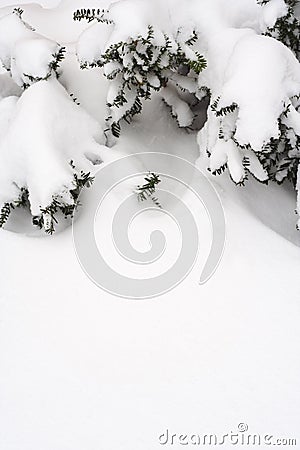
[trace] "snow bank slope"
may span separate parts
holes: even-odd
[[[299,322],[299,249],[282,238],[261,223],[241,200],[234,199],[225,182],[219,188],[227,219],[227,246],[221,266],[208,284],[201,287],[197,283],[200,270],[199,261],[187,280],[176,289],[160,299],[138,302],[117,299],[101,291],[89,281],[77,262],[69,230],[49,238],[35,240],[4,232],[0,233],[0,248],[6,259],[1,264],[0,391],[1,397],[0,414],[2,426],[0,444],[6,450],[72,450],[161,449],[158,438],[168,428],[171,433],[216,433],[222,435],[235,430],[242,421],[248,424],[249,432],[265,434],[271,432],[276,436],[297,436],[300,399],[298,385],[300,367],[298,358],[300,337]],[[194,138],[178,131],[158,103],[154,108],[146,105],[144,120],[126,131],[124,145],[130,150],[170,150],[194,160],[198,152]],[[149,224],[145,218],[134,237],[147,245]],[[149,116],[161,117],[156,124],[155,135],[149,123]],[[200,260],[206,247],[207,235],[201,234]],[[261,200],[261,208],[268,210],[270,205]],[[259,202],[263,194],[258,192],[255,199]],[[229,187],[241,192],[232,182]],[[197,213],[199,204],[191,204]]]
[[[275,437],[299,437],[299,356],[300,326],[299,249],[261,223],[259,217],[277,220],[282,232],[289,227],[294,230],[293,219],[287,224],[280,214],[272,215],[273,208],[281,210],[283,190],[277,190],[270,203],[263,194],[265,187],[257,184],[257,191],[251,193],[260,212],[249,207],[248,200],[239,196],[249,188],[239,188],[220,178],[215,179],[227,216],[227,246],[221,266],[209,283],[201,287],[197,284],[199,272],[198,264],[187,280],[175,290],[160,299],[138,302],[120,300],[102,292],[87,279],[76,260],[70,231],[38,240],[2,231],[0,235],[1,260],[0,265],[1,290],[0,295],[1,324],[0,329],[0,423],[0,448],[6,450],[157,450],[162,448],[157,439],[169,428],[170,433],[184,434],[237,433],[238,423],[248,423],[249,433],[271,434]],[[158,103],[147,105],[141,120],[125,130],[122,144],[127,151],[171,151],[195,162],[198,152],[194,136],[179,132]],[[145,220],[138,229],[137,238],[147,245],[149,223]],[[207,243],[207,236],[204,232],[200,256]],[[83,83],[80,79],[80,94],[84,96]],[[149,119],[157,118],[154,129]],[[91,83],[86,83],[86,89],[92,90]],[[76,97],[76,82],[72,86]]]

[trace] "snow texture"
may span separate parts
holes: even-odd
[[[54,8],[58,6],[62,1],[63,0],[1,0],[1,4],[0,5],[1,7],[12,6],[16,6],[30,4],[36,4],[40,5],[45,8]]]
[[[137,92],[137,86],[145,84],[144,73],[148,71],[146,78],[149,87],[155,90],[162,90],[161,97],[171,108],[172,113],[177,119],[179,126],[186,127],[192,124],[194,117],[188,106],[181,97],[177,87],[195,93],[197,89],[196,78],[181,76],[169,68],[170,60],[180,49],[190,61],[197,61],[197,55],[190,45],[185,42],[192,37],[193,31],[190,27],[181,27],[178,15],[174,13],[174,4],[155,2],[151,3],[141,0],[125,0],[112,4],[107,12],[82,33],[77,44],[77,55],[81,66],[97,64],[104,60],[103,55],[115,45],[122,43],[133,43],[137,39],[141,40],[134,50],[122,46],[118,48],[119,58],[123,61],[106,63],[104,69],[104,74],[112,80],[107,99],[107,103],[110,107],[110,114],[113,122],[117,122],[130,111],[136,100],[140,98]],[[142,42],[142,38],[146,38],[149,34],[149,26],[154,30],[150,40],[152,56],[151,61],[144,62],[143,55],[147,57],[148,45]],[[162,75],[168,82],[167,88],[151,67],[156,63],[160,70]],[[122,82],[127,80],[126,76],[135,78],[135,82],[123,91]],[[120,94],[125,96],[126,100],[125,104],[116,105],[115,101]],[[169,41],[167,51],[161,51],[166,45],[166,35]],[[122,69],[129,71],[121,75]],[[155,13],[159,10],[160,14]]]
[[[281,43],[271,38],[257,35],[252,31],[230,29],[222,32],[222,40],[220,33],[210,42],[211,48],[208,58],[211,63],[203,75],[199,77],[199,84],[207,86],[212,92],[214,98],[219,95],[218,109],[234,104],[238,104],[238,111],[235,135],[236,139],[243,146],[249,144],[254,151],[261,151],[271,138],[275,138],[279,136],[278,120],[290,98],[300,93],[300,65],[293,53]],[[216,61],[223,56],[224,62]]]
[[[60,195],[66,203],[71,202],[69,191],[73,187],[73,169],[70,165],[71,160],[78,171],[83,170],[89,173],[93,168],[93,161],[104,160],[109,151],[104,145],[104,137],[97,122],[93,119],[79,106],[75,104],[59,82],[54,79],[46,81],[41,81],[28,88],[20,98],[14,97],[7,97],[0,102],[1,119],[0,128],[0,204],[13,201],[19,198],[21,188],[28,189],[32,215],[40,215],[40,209],[50,205],[55,195]]]
[[[34,239],[4,230],[0,232],[1,261],[0,393],[0,448],[4,450],[160,450],[158,438],[168,428],[171,434],[238,434],[237,424],[247,422],[251,434],[259,433],[299,439],[300,308],[299,261],[299,233],[295,231],[294,194],[286,186],[264,185],[250,179],[246,187],[236,187],[225,174],[211,178],[222,200],[227,220],[227,243],[221,266],[208,284],[199,287],[198,277],[210,244],[210,227],[204,210],[195,199],[183,195],[198,219],[201,239],[200,258],[189,277],[176,289],[160,299],[132,302],[115,298],[94,286],[82,271],[75,255],[70,229],[46,239]],[[166,151],[196,162],[198,151],[194,136],[180,131],[157,97],[145,105],[144,113],[133,127],[126,127],[116,148],[125,152]],[[19,107],[22,113],[26,144],[35,142],[25,131],[32,118],[22,112],[25,102],[40,126],[37,109],[29,101],[29,96],[36,95],[53,96],[68,114],[82,118],[81,108],[70,102],[62,87],[54,80],[34,85],[25,92],[22,108],[18,105],[20,92],[6,75],[0,75],[1,96],[7,99],[1,104],[0,136],[7,134],[8,121],[14,118]],[[258,27],[257,6],[254,0],[198,1],[193,2],[198,11],[190,20],[203,20],[203,27],[213,34],[221,22],[230,28]],[[107,81],[98,70],[80,72],[75,62],[74,48],[70,44],[61,81],[99,123],[99,109],[105,108]],[[62,6],[69,5],[65,16],[60,10],[43,10],[32,5],[24,6],[26,21],[39,27],[38,32],[62,43],[76,41],[79,25],[72,22],[72,10],[81,7],[83,0],[63,1]],[[133,244],[140,249],[148,248],[148,230],[158,230],[163,220],[144,218],[134,233]],[[56,107],[42,112],[50,122],[62,127],[63,113]],[[209,119],[209,145],[214,145],[215,129],[220,124]],[[237,119],[234,115],[227,120],[224,132],[229,134]],[[205,172],[208,163],[205,152],[201,151],[199,166]],[[62,151],[62,162],[69,176],[68,155]],[[36,163],[46,172],[43,153]],[[20,129],[13,137],[14,143],[21,142]],[[178,237],[169,233],[168,240],[176,245]],[[113,206],[109,203],[103,215],[110,214]],[[50,133],[50,127],[43,125],[41,133]],[[84,119],[92,131],[94,127],[89,119]],[[46,180],[53,176],[49,169],[45,174]],[[178,14],[184,16],[185,8],[179,7]],[[18,173],[18,159],[13,170]],[[101,227],[99,216],[95,228]],[[24,231],[22,218],[19,231]],[[46,141],[52,146],[54,137]],[[44,148],[34,149],[40,154]],[[71,130],[67,120],[64,125]]]
[[[31,77],[38,79],[50,76],[51,70],[50,64],[55,60],[55,56],[58,52],[60,48],[59,44],[40,35],[31,29],[21,18],[18,13],[14,12],[0,18],[0,61],[6,70],[10,72],[13,79],[20,87],[31,82]]]
[[[209,67],[201,73],[198,80],[198,96],[204,87],[211,91],[212,105],[216,100],[218,111],[236,104],[238,113],[225,118],[216,118],[210,113],[208,123],[201,132],[198,141],[214,156],[210,166],[214,170],[220,169],[226,163],[235,182],[242,182],[246,176],[243,164],[247,160],[248,169],[261,181],[267,180],[267,174],[253,153],[242,151],[239,147],[250,147],[255,152],[261,152],[270,141],[279,137],[278,120],[293,96],[298,95],[300,91],[300,65],[291,51],[278,41],[261,35],[269,27],[273,27],[277,19],[287,14],[287,6],[283,0],[272,0],[264,5],[260,5],[254,0],[242,0],[229,2],[222,0],[210,1],[206,0],[183,2],[171,1],[152,3],[142,0],[123,0],[112,5],[107,15],[112,24],[100,23],[92,24],[80,37],[77,50],[79,61],[91,63],[100,59],[102,54],[113,44],[146,35],[148,26],[153,25],[155,32],[154,43],[162,45],[164,32],[174,40],[179,41],[191,59],[195,59],[195,49],[206,58]],[[161,97],[171,108],[172,114],[176,116],[180,126],[191,126],[194,117],[188,106],[178,94],[176,85],[195,93],[197,89],[193,84],[195,80],[185,77],[188,82],[181,82],[180,75],[170,76],[170,86],[162,90]],[[129,104],[112,113],[114,119],[119,120],[134,102],[134,95],[130,94]],[[185,42],[194,30],[198,33],[199,38],[193,50],[186,46]],[[118,94],[118,77],[110,88],[108,102],[112,103],[113,98]],[[234,137],[236,143],[219,143],[220,134],[227,131],[226,142]],[[106,69],[108,75],[117,71],[118,67],[114,65]],[[124,57],[123,65],[130,67],[131,62]],[[213,136],[205,136],[212,131]]]

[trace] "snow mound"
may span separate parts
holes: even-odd
[[[252,30],[240,30],[230,29],[222,32],[222,40],[219,33],[210,42],[211,48],[208,69],[199,76],[199,85],[205,85],[212,91],[212,98],[218,98],[217,110],[219,111],[234,104],[238,106],[238,113],[236,119],[235,137],[241,146],[250,145],[253,150],[261,151],[271,138],[279,138],[278,119],[283,112],[291,97],[300,94],[300,65],[296,58],[290,50],[282,44],[274,39],[268,37],[256,35]],[[224,60],[218,63],[216,59],[222,56]],[[223,119],[219,119],[220,125]]]
[[[61,46],[57,43],[38,34],[27,24],[22,19],[22,14],[20,10],[14,10],[14,12],[5,16],[0,19],[0,61],[5,69],[9,71],[14,81],[20,86],[28,85],[37,80],[49,78],[56,67],[56,62],[62,50]]]
[[[280,153],[286,135],[292,148],[296,146],[291,142],[300,138],[300,117],[297,98],[300,92],[300,65],[293,52],[276,39],[257,34],[255,29],[221,28],[218,32],[206,35],[206,48],[204,52],[209,67],[199,75],[198,81],[200,90],[204,88],[211,94],[211,101],[208,113],[208,120],[198,136],[200,151],[206,150],[210,156],[209,167],[213,174],[217,174],[228,168],[234,182],[240,184],[246,179],[248,170],[260,181],[267,181],[270,177],[268,155],[272,152]],[[285,157],[278,154],[277,158],[282,160],[281,167],[289,163]],[[267,5],[274,14],[275,2]],[[270,147],[277,142],[278,148]],[[288,176],[287,168],[282,174]],[[276,174],[276,181],[282,181]],[[288,158],[294,156],[289,151]],[[284,9],[278,11],[284,13]]]
[[[142,110],[144,100],[150,99],[153,91],[161,91],[161,98],[170,108],[172,114],[177,120],[179,127],[188,127],[192,125],[195,117],[181,93],[186,92],[195,94],[197,90],[197,74],[207,66],[202,56],[193,47],[197,38],[193,28],[182,24],[174,3],[170,2],[160,3],[156,0],[151,4],[144,0],[122,0],[111,5],[108,11],[92,10],[78,10],[75,14],[74,18],[79,20],[84,19],[95,22],[81,34],[77,46],[77,55],[82,68],[104,67],[104,74],[111,81],[107,97],[108,113],[108,122],[115,137],[119,137],[121,128],[119,122],[123,119],[130,121],[134,115],[139,114]],[[180,72],[184,66],[186,72],[184,77]]]
[[[22,92],[21,88],[17,85],[7,73],[0,75],[0,100],[6,97],[11,96],[20,96]]]
[[[29,191],[29,199],[32,215],[39,215],[42,208],[49,206],[55,196],[60,195],[67,203],[71,201],[69,190],[73,187],[74,170],[90,172],[95,161],[103,160],[109,155],[109,151],[104,145],[104,136],[97,122],[93,119],[79,106],[75,104],[67,93],[57,80],[40,81],[28,88],[20,98],[14,97],[7,97],[0,102],[0,204],[16,201],[23,187]]]

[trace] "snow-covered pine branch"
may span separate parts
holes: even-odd
[[[185,128],[193,124],[194,116],[184,99],[182,92],[196,93],[197,89],[196,77],[207,66],[204,58],[192,48],[197,40],[197,36],[194,30],[186,30],[170,20],[169,11],[167,6],[158,1],[152,2],[145,0],[123,0],[112,5],[109,11],[89,10],[79,10],[74,15],[75,20],[85,19],[89,22],[95,21],[81,36],[78,43],[77,52],[81,68],[104,67],[104,74],[110,81],[110,86],[107,97],[108,115],[108,122],[114,136],[119,137],[121,129],[120,123],[122,119],[129,121],[142,110],[143,101],[151,98],[153,91],[160,92],[161,97],[170,107],[180,126]]]
[[[7,73],[0,76],[0,228],[4,225],[13,209],[17,207],[29,207],[33,218],[33,223],[49,233],[53,233],[59,214],[67,218],[73,215],[80,189],[91,184],[94,164],[105,159],[110,151],[103,145],[105,140],[104,135],[97,121],[91,118],[85,110],[75,103],[57,79],[59,66],[64,54],[64,47],[38,34],[22,20],[22,11],[16,11],[0,19],[0,60]]]
[[[292,50],[298,59],[300,55],[300,22],[299,18],[295,15],[295,8],[299,0],[286,0],[287,8],[286,14],[278,18],[273,26],[269,26],[265,33],[268,36],[273,37],[283,43]],[[268,4],[271,0],[264,0],[264,4]]]
[[[52,232],[54,228],[55,214],[60,211],[66,216],[71,216],[74,210],[80,187],[90,185],[94,163],[105,160],[108,156],[109,151],[104,145],[104,136],[99,127],[98,123],[93,119],[79,106],[74,103],[69,95],[57,80],[54,78],[47,81],[39,81],[25,90],[21,97],[7,97],[0,102],[0,205],[19,205],[20,199],[27,196],[34,223],[44,227],[46,232]]]
[[[19,9],[15,9],[12,13],[5,16],[0,19],[0,61],[2,65],[10,74],[15,83],[21,87],[25,88],[35,82],[48,79],[52,76],[58,76],[59,65],[64,56],[65,48],[61,46],[57,43],[35,32],[22,18],[23,11]]]
[[[165,0],[121,0],[111,5],[109,11],[88,9],[78,10],[74,15],[75,20],[87,19],[88,27],[82,34],[77,44],[77,56],[82,68],[102,67],[100,73],[110,81],[106,98],[108,127],[114,136],[120,136],[122,119],[130,122],[133,116],[141,112],[145,100],[151,99],[154,93],[165,102],[181,127],[191,127],[196,113],[189,105],[191,98],[198,104],[205,95],[210,102],[207,113],[207,122],[198,135],[200,151],[209,153],[209,170],[215,175],[227,169],[235,184],[243,184],[250,172],[260,182],[273,180],[281,184],[286,178],[299,190],[300,101],[299,20],[295,14],[296,0],[270,0]],[[35,32],[23,19],[22,10],[18,10],[0,19],[0,61],[5,75],[0,75],[0,203],[2,207],[0,227],[15,206],[29,205],[36,223],[52,231],[56,212],[72,212],[78,187],[89,184],[93,163],[108,157],[109,150],[104,145],[104,133],[99,124],[74,102],[59,81],[59,65],[64,56],[64,47]],[[300,199],[297,208],[300,214]],[[51,175],[46,171],[52,167]]]
[[[232,178],[237,183],[241,183],[246,175],[244,164],[246,158],[249,162],[246,167],[257,178],[262,181],[268,179],[268,175],[259,162],[259,156],[271,151],[270,143],[281,138],[281,130],[279,124],[285,114],[289,117],[293,113],[294,122],[300,121],[300,117],[294,108],[297,104],[296,96],[300,94],[300,65],[291,51],[279,42],[271,38],[257,35],[251,31],[228,30],[222,33],[223,41],[213,41],[213,47],[219,46],[220,53],[230,55],[225,65],[226,69],[222,74],[218,73],[217,67],[213,65],[206,72],[206,84],[211,92],[212,100],[206,126],[199,132],[199,143],[201,147],[205,146],[210,154],[210,169],[215,172],[227,163]],[[222,83],[216,84],[215,79],[222,79]],[[203,83],[200,76],[199,82]]]
[[[300,90],[300,65],[296,58],[297,50],[293,45],[291,50],[279,40],[269,36],[270,32],[285,20],[290,20],[292,7],[279,0],[271,0],[259,6],[262,10],[257,21],[248,29],[241,22],[238,27],[231,27],[223,23],[212,33],[206,33],[206,57],[208,64],[207,70],[200,74],[198,81],[200,87],[204,87],[210,94],[210,105],[208,111],[208,119],[203,129],[199,132],[198,139],[200,151],[206,150],[209,155],[209,170],[214,174],[221,174],[226,168],[235,184],[243,184],[249,172],[262,183],[271,180],[281,183],[288,178],[297,189],[297,178],[300,154],[299,150],[300,128],[299,98]],[[300,204],[298,200],[298,213],[300,210]]]

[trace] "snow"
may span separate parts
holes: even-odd
[[[113,25],[109,25],[101,23],[91,25],[87,30],[85,30],[81,38],[78,43],[77,52],[78,58],[81,63],[85,62],[91,63],[96,60],[99,60],[101,56],[104,52],[106,43],[112,31]]]
[[[250,36],[242,39],[236,46],[225,74],[225,80],[219,108],[235,103],[239,105],[239,112],[237,121],[236,138],[241,145],[249,144],[256,151],[261,150],[266,143],[270,141],[271,137],[275,138],[279,135],[277,120],[283,111],[286,100],[300,92],[300,66],[292,52],[274,39],[262,36]],[[239,81],[247,79],[247,86]]]
[[[33,36],[34,34],[25,24],[19,17],[16,13],[11,13],[6,16],[2,17],[0,23],[1,24],[0,31],[0,40],[1,44],[0,51],[0,58],[3,65],[9,70],[11,66],[11,61],[16,43],[21,39]]]
[[[300,91],[300,65],[293,53],[280,42],[265,36],[257,35],[255,29],[224,27],[224,24],[219,24],[218,29],[213,34],[208,31],[201,48],[208,62],[208,68],[200,74],[198,81],[199,87],[205,86],[210,89],[212,98],[211,107],[215,104],[217,111],[235,105],[237,109],[219,118],[210,111],[206,125],[199,133],[198,139],[200,151],[208,151],[212,156],[212,160],[209,164],[214,173],[227,163],[232,179],[239,183],[245,178],[245,171],[242,164],[245,155],[250,162],[249,170],[258,179],[262,181],[268,179],[265,172],[255,155],[249,152],[246,156],[236,145],[243,147],[249,146],[256,152],[261,152],[272,139],[276,139],[280,137],[278,121],[294,96],[298,95]],[[295,113],[293,122],[296,134],[298,129],[298,113]],[[273,8],[281,2],[270,2],[267,6],[274,12]],[[277,14],[282,15],[285,10],[278,9]],[[226,142],[221,142],[220,132]],[[291,113],[288,123],[292,123]],[[235,142],[228,142],[234,137]]]
[[[60,48],[59,44],[46,38],[31,30],[27,25],[16,13],[12,13],[5,16],[0,19],[0,60],[5,68],[10,71],[13,79],[19,86],[30,83],[29,75],[35,78],[46,78],[51,71],[49,64],[54,61],[55,57]]]
[[[287,205],[281,188],[274,185],[269,197],[264,186],[252,183],[247,189],[235,187],[226,177],[216,180],[226,212],[227,224],[227,242],[224,258],[219,269],[209,283],[200,288],[197,283],[202,259],[185,282],[174,291],[155,300],[136,302],[114,298],[95,287],[82,272],[74,254],[71,233],[66,231],[51,238],[34,240],[6,232],[0,234],[0,244],[6,260],[2,267],[2,324],[0,330],[1,354],[1,446],[7,450],[54,450],[62,448],[66,450],[133,448],[159,449],[158,438],[167,428],[174,433],[220,433],[234,431],[241,421],[247,422],[251,432],[272,433],[276,436],[297,436],[299,419],[298,360],[295,355],[299,353],[299,249],[269,228],[273,219],[279,224],[278,209],[283,233],[294,229],[292,214],[288,223],[284,222],[293,200]],[[133,130],[126,130],[123,145],[134,151],[170,149],[193,160],[197,154],[197,147],[188,135],[179,133],[160,104],[146,106],[145,117]],[[199,214],[203,233],[201,258],[205,258],[207,224]],[[164,119],[156,124],[155,139],[148,119],[154,114]],[[145,239],[146,219],[137,229],[135,240]],[[253,204],[247,203],[254,197]]]
[[[1,0],[1,7],[11,6],[22,5],[31,4],[35,3],[41,5],[42,7],[49,8],[54,8],[58,6],[61,2],[61,0]]]
[[[272,28],[276,22],[277,18],[283,17],[287,14],[288,10],[287,6],[283,0],[272,0],[265,5],[263,9],[263,16],[262,14],[263,21],[266,27],[268,27]]]
[[[300,115],[298,111],[294,108],[292,104],[289,104],[289,106],[288,111],[286,115],[287,116],[283,115],[282,122],[284,124],[293,131],[298,136],[300,136]],[[295,140],[295,135],[294,138]]]
[[[198,279],[210,246],[210,225],[203,206],[186,192],[183,197],[197,218],[201,240],[199,259],[189,277],[174,290],[155,300],[128,301],[113,297],[94,286],[82,271],[76,258],[70,228],[49,238],[36,239],[3,229],[0,234],[1,261],[0,322],[0,448],[4,450],[136,450],[155,450],[161,448],[157,438],[168,429],[173,433],[224,434],[237,431],[238,423],[247,422],[250,432],[299,439],[299,345],[300,339],[299,234],[295,229],[295,193],[287,186],[263,185],[250,178],[244,187],[236,187],[225,172],[221,177],[211,177],[221,197],[227,220],[227,244],[221,265],[208,283],[200,287]],[[44,10],[33,5],[24,6],[24,18],[35,26],[39,25],[38,33],[62,44],[68,43],[62,83],[81,102],[81,108],[74,103],[55,79],[30,86],[20,100],[18,88],[5,75],[1,75],[0,138],[13,143],[0,152],[8,159],[1,163],[1,186],[4,181],[6,164],[12,164],[11,152],[17,152],[22,143],[27,153],[37,154],[33,165],[27,166],[18,158],[13,173],[36,183],[35,170],[41,170],[46,184],[63,172],[63,185],[69,176],[68,158],[75,153],[79,163],[91,166],[85,157],[86,149],[108,159],[100,141],[108,84],[99,70],[78,71],[73,42],[86,24],[73,24],[70,3],[63,0],[58,9]],[[204,172],[209,163],[204,152],[200,155],[195,136],[180,131],[157,95],[152,102],[147,102],[142,115],[130,126],[124,125],[122,138],[111,152],[137,153],[144,151],[164,151],[180,155],[197,164]],[[257,8],[254,0],[223,1],[224,9],[217,20],[230,22],[230,28],[255,19]],[[163,218],[142,218],[133,235],[133,242],[138,249],[147,247],[149,232],[163,224],[167,233],[170,228]],[[212,30],[218,21],[210,23],[207,18],[216,4],[210,0],[205,3],[199,1],[199,14]],[[220,119],[207,121],[211,132],[198,136],[215,146]],[[101,243],[101,224],[121,197],[115,195],[94,228]],[[56,159],[47,160],[48,146],[52,147]],[[229,119],[226,129],[229,135],[232,124]],[[22,136],[16,121],[22,122]],[[167,236],[172,244],[173,231]],[[53,126],[57,133],[49,133]]]
[[[162,90],[161,96],[166,103],[168,105],[171,107],[172,113],[178,120],[179,126],[183,127],[187,127],[192,125],[193,119],[193,115],[187,103],[182,100],[178,97],[178,93],[174,86],[169,86]]]
[[[287,8],[283,0],[272,0],[266,5],[260,6],[253,0],[243,0],[244,8],[236,1],[230,3],[220,0],[210,3],[205,0],[189,2],[180,18],[173,2],[167,2],[159,7],[160,14],[155,14],[158,8],[143,0],[123,0],[112,5],[105,17],[112,20],[112,24],[95,23],[83,32],[79,40],[77,52],[80,62],[90,62],[99,60],[102,54],[113,44],[140,36],[146,36],[148,26],[153,24],[155,32],[154,45],[164,45],[159,40],[158,33],[160,29],[173,39],[179,39],[183,42],[188,36],[186,29],[191,33],[193,29],[200,32],[200,39],[196,46],[200,53],[204,54],[208,62],[208,69],[203,71],[199,78],[199,87],[206,86],[211,90],[213,99],[220,97],[219,108],[226,107],[234,103],[238,105],[235,137],[241,146],[249,145],[256,151],[261,151],[271,138],[277,138],[279,134],[278,121],[288,99],[300,93],[300,65],[291,51],[274,39],[259,35],[255,32],[266,30],[266,26],[273,26],[277,18],[286,14]],[[176,99],[175,90],[170,87],[162,96],[168,104],[172,104],[173,112],[179,115],[179,121],[183,126],[190,125],[192,119],[181,99]],[[185,46],[187,54],[191,53],[191,59],[195,58],[195,51]],[[125,65],[130,63],[124,55]],[[214,148],[207,148],[212,153]],[[247,79],[247,85],[242,81]],[[180,24],[185,23],[184,29]]]
[[[2,132],[0,141],[1,173],[0,181],[1,204],[17,200],[16,185],[20,188],[24,187],[28,189],[32,215],[40,215],[40,209],[49,206],[52,202],[53,196],[67,192],[72,187],[73,171],[70,165],[71,160],[78,171],[90,172],[93,167],[86,155],[93,155],[94,160],[101,159],[108,151],[103,145],[104,137],[100,130],[98,123],[93,119],[79,106],[75,104],[59,82],[54,79],[50,81],[42,81],[33,85],[27,89],[20,99],[9,97],[1,101],[2,109],[6,127],[1,125]],[[68,119],[62,121],[62,116]],[[24,130],[20,134],[19,130]]]
[[[105,62],[103,55],[115,45],[125,41],[127,45],[118,47],[118,59],[122,61],[122,65],[117,61],[106,63],[102,72],[111,80],[107,95],[108,113],[112,123],[117,123],[128,113],[137,101],[143,100],[137,89],[146,82],[143,72],[147,72],[148,89],[162,90],[161,97],[170,108],[180,127],[187,127],[192,125],[194,116],[189,106],[181,96],[180,89],[195,93],[197,89],[197,79],[192,77],[188,78],[181,76],[168,67],[172,53],[176,54],[179,49],[192,61],[197,61],[197,56],[194,50],[185,43],[192,35],[193,29],[184,30],[179,27],[178,18],[168,2],[164,4],[157,3],[155,7],[160,9],[161,14],[157,15],[153,4],[140,0],[125,0],[112,4],[108,11],[103,12],[102,22],[95,21],[82,32],[79,38],[76,51],[80,65],[84,67]],[[151,26],[151,50],[153,54],[150,62],[145,63],[141,55],[145,54],[148,45],[140,41],[134,50],[129,50],[136,38],[146,38],[149,34],[149,26]],[[159,68],[165,69],[163,76],[168,80],[168,87],[163,86],[156,73],[157,68],[151,66],[156,62]],[[127,100],[121,105],[116,100],[121,93]],[[133,76],[135,81],[130,81],[129,86],[124,87],[124,83]],[[169,41],[167,50],[163,50],[166,45],[166,35]],[[134,63],[138,66],[130,73]],[[121,70],[124,66],[128,72]],[[130,19],[130,27],[127,26]]]
[[[239,106],[236,128],[236,138],[241,145],[250,144],[254,150],[259,151],[270,141],[271,137],[276,138],[279,132],[277,120],[283,111],[288,99],[300,92],[300,66],[293,53],[279,42],[271,38],[256,35],[253,30],[243,30],[229,29],[222,32],[222,39],[220,33],[211,39],[207,57],[211,64],[199,77],[199,85],[205,85],[211,89],[214,98],[220,96],[218,109],[235,103]],[[223,61],[217,61],[221,56]]]
[[[22,91],[13,81],[10,76],[8,76],[6,70],[5,73],[0,75],[0,99],[10,96],[20,96],[22,92]]]

